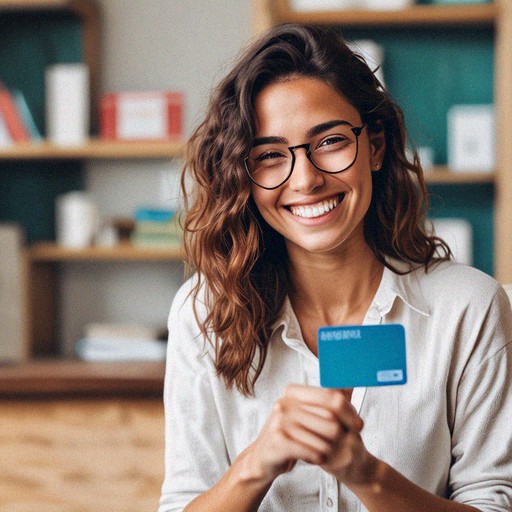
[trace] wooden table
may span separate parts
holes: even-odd
[[[65,512],[135,512],[156,511],[163,477],[164,424],[162,398],[163,364],[92,364],[51,361],[0,367],[0,512]]]

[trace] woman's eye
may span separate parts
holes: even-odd
[[[267,151],[262,154],[256,157],[255,159],[259,162],[274,160],[282,158],[286,158],[285,157],[282,153],[275,151]]]
[[[334,135],[336,136],[331,136],[322,140],[318,146],[318,148],[329,146],[346,144],[349,140],[348,138],[343,136],[344,135]]]

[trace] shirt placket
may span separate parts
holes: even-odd
[[[329,512],[338,511],[338,483],[335,477],[325,471],[322,470],[320,480],[320,507],[321,511],[325,512]]]

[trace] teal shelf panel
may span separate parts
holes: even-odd
[[[393,29],[385,28],[366,30],[342,30],[346,39],[371,39],[383,46],[385,55],[383,69],[386,85],[393,96],[403,109],[411,143],[416,146],[430,146],[435,150],[435,164],[445,165],[447,161],[447,114],[450,107],[456,104],[484,104],[493,103],[494,50],[494,34],[492,29],[476,27],[467,28],[453,27],[446,29],[441,27]]]
[[[26,240],[30,243],[41,240],[55,240],[55,200],[60,194],[75,190],[81,190],[85,187],[81,162],[53,161],[45,162],[4,162],[0,167],[0,181],[1,185],[0,198],[0,220],[14,222],[24,227]]]
[[[19,13],[7,13],[0,13],[0,80],[9,88],[16,88],[21,90],[25,96],[39,130],[44,134],[45,124],[45,86],[44,79],[46,67],[50,64],[80,62],[82,57],[81,28],[78,19],[68,14],[60,13],[45,14]]]
[[[494,276],[494,210],[493,206],[495,196],[493,184],[465,184],[463,185],[428,185],[431,207],[429,213],[429,218],[461,218],[467,220],[472,225],[473,245],[473,266],[489,274]]]
[[[447,114],[450,107],[456,104],[484,104],[493,103],[494,49],[494,33],[492,28],[472,27],[413,27],[341,30],[346,39],[372,39],[384,48],[383,70],[386,86],[404,111],[410,143],[415,146],[431,146],[435,154],[434,162],[438,165],[447,165]],[[430,217],[449,217],[466,219],[471,224],[473,232],[473,265],[486,273],[493,275],[494,267],[494,187],[490,184],[428,185],[431,202]]]
[[[69,13],[50,12],[52,13],[18,13],[4,12],[0,13],[0,79],[8,88],[21,90],[24,94],[35,121],[41,133],[45,133],[45,69],[50,64],[80,62],[82,58],[82,35],[79,20]],[[16,222],[23,227],[27,241],[50,240],[55,239],[55,200],[58,195],[73,190],[84,189],[83,168],[82,162],[72,161],[29,161],[17,162],[5,161],[0,163],[0,221]]]

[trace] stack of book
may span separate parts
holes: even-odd
[[[85,336],[76,343],[75,350],[78,357],[87,361],[159,361],[165,359],[166,351],[166,344],[162,337],[161,332],[143,325],[135,324],[101,323],[93,323],[86,326],[85,331]]]
[[[183,237],[178,215],[171,210],[146,208],[139,208],[135,214],[135,226],[131,236],[131,240],[134,245],[146,247],[171,248],[181,247]]]
[[[20,90],[10,90],[0,83],[0,147],[8,147],[15,143],[41,140],[42,136],[34,120],[31,112],[24,95]]]

